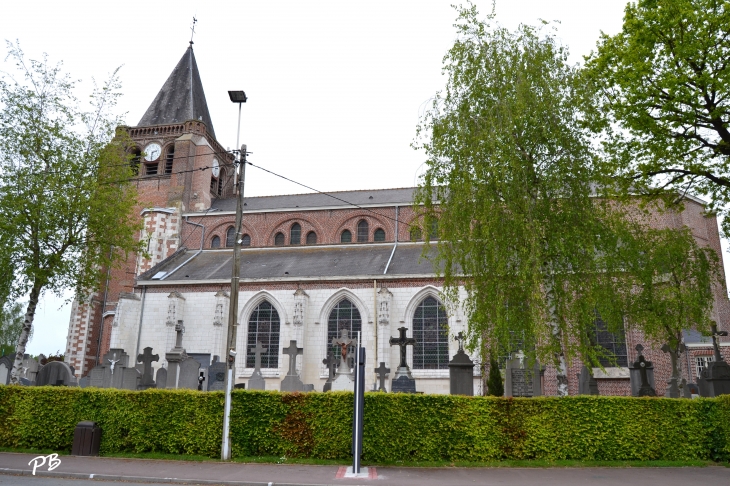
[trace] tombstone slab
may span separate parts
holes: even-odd
[[[296,371],[296,357],[303,354],[303,348],[298,348],[296,344],[296,340],[290,340],[290,345],[281,351],[289,356],[289,370],[280,386],[280,391],[287,392],[305,391],[304,385]]]
[[[42,367],[36,378],[36,386],[45,386],[49,385],[54,386],[77,386],[77,382],[69,365],[60,361],[51,361]]]
[[[11,353],[11,354],[0,357],[0,384],[8,385],[10,383],[11,375],[11,371],[14,364],[16,353]]]
[[[385,362],[380,362],[379,367],[374,369],[374,370],[378,377],[379,386],[377,391],[387,392],[385,385],[385,380],[386,382],[387,377],[391,370],[385,366]]]
[[[646,360],[642,353],[644,348],[641,344],[637,344],[635,348],[638,354],[637,358],[630,368],[630,376],[632,392],[632,396],[642,397],[645,396],[656,396],[654,381],[653,367],[653,363]]]
[[[455,395],[463,395],[474,396],[473,373],[474,363],[464,351],[462,342],[464,338],[461,332],[455,338],[459,343],[459,349],[448,364],[450,380],[450,394]]]
[[[131,390],[137,390],[138,388],[141,377],[141,373],[135,368],[125,368],[120,370],[122,375],[122,389]]]
[[[515,358],[508,360],[506,364],[505,381],[505,396],[510,397],[533,397],[542,395],[541,380],[542,368],[536,360],[532,367],[528,367],[525,356],[520,351]]]
[[[78,380],[79,386],[81,388],[85,388],[89,386],[90,386],[90,376],[88,375]]]
[[[331,383],[330,391],[354,391],[354,376],[347,374],[337,374],[333,381]]]
[[[599,395],[598,384],[591,371],[591,369],[584,365],[578,375],[579,390],[579,394],[584,395]]]
[[[190,389],[197,390],[198,388],[199,380],[198,382],[200,367],[200,363],[193,358],[188,357],[180,362],[180,368],[178,382],[178,389]]]
[[[208,369],[208,391],[215,391],[224,390],[224,386],[227,369],[226,363],[215,361]]]
[[[326,358],[321,362],[328,368],[328,378],[325,383],[323,388],[323,392],[330,391],[335,377],[335,375],[337,360],[333,354],[329,353]]]
[[[159,388],[166,388],[167,382],[167,377],[168,373],[166,368],[162,367],[157,370],[156,377],[156,387]]]
[[[416,393],[416,386],[415,379],[411,378],[404,374],[401,375],[401,376],[392,380],[391,385],[391,393]]]

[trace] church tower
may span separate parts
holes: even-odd
[[[109,270],[98,292],[85,302],[73,301],[66,348],[66,362],[74,367],[77,376],[83,376],[102,359],[108,349],[112,326],[119,325],[118,311],[123,305],[125,320],[138,315],[142,297],[134,292],[134,282],[136,277],[172,255],[185,243],[193,248],[202,236],[198,227],[198,235],[190,234],[188,243],[181,240],[184,213],[204,211],[210,208],[213,201],[233,194],[233,156],[225,151],[216,139],[191,41],[189,46],[136,126],[119,128],[127,132],[132,141],[133,169],[141,206],[135,209],[144,224],[138,238],[145,242],[146,254],[131,255],[121,268]],[[127,350],[128,354],[136,357],[135,350]]]

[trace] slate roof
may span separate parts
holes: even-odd
[[[318,193],[255,197],[244,198],[244,211],[271,210],[301,208],[346,206],[348,202],[359,205],[409,205],[413,203],[413,195],[416,188],[397,188],[393,189],[366,190],[331,192],[337,199],[327,195]],[[236,197],[232,198],[215,200],[211,205],[212,209],[223,211],[236,211]]]
[[[393,244],[347,244],[347,245],[287,247],[277,248],[249,248],[241,250],[241,280],[260,279],[260,280],[310,278],[364,277],[381,278],[393,248]],[[196,252],[188,249],[187,254],[163,262],[139,277],[138,283],[143,285],[147,282],[183,283],[187,281],[230,280],[233,249],[205,250],[193,258]],[[426,276],[436,273],[430,259],[421,258],[423,243],[399,243],[389,267],[387,275]],[[431,247],[431,258],[435,253],[435,247]]]
[[[209,112],[199,72],[191,44],[186,51],[139,122],[138,126],[146,126],[181,123],[191,119],[196,120],[201,119],[206,125],[208,132],[215,137],[212,121]]]

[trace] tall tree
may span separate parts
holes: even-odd
[[[137,201],[134,187],[126,182],[132,176],[124,139],[111,140],[120,121],[110,114],[119,95],[117,71],[99,88],[95,88],[90,98],[90,106],[86,109],[74,95],[74,83],[59,65],[50,65],[45,55],[42,61],[27,60],[17,44],[8,43],[8,58],[14,62],[18,78],[6,74],[0,81],[0,233],[3,237],[0,247],[0,262],[8,262],[13,282],[8,292],[15,295],[27,295],[29,300],[16,348],[16,358],[12,373],[12,383],[18,383],[17,374],[32,326],[38,301],[44,290],[60,294],[64,289],[73,288],[83,297],[98,286],[104,269],[119,262],[127,252],[139,249],[134,235],[138,228],[132,209]]]
[[[10,354],[14,351],[23,325],[24,316],[22,303],[18,302],[11,302],[0,307],[0,349],[3,355]]]
[[[433,105],[420,124],[415,148],[423,149],[427,155],[427,168],[416,200],[424,207],[424,234],[438,218],[438,265],[445,277],[446,296],[456,301],[462,284],[468,294],[465,301],[472,347],[482,340],[482,347],[506,346],[512,336],[521,336],[525,350],[558,366],[558,394],[567,394],[567,360],[579,354],[588,362],[598,362],[596,350],[583,339],[599,311],[611,331],[623,327],[622,300],[625,295],[610,276],[620,268],[615,253],[614,227],[623,220],[612,206],[593,197],[595,184],[601,179],[600,165],[581,126],[580,100],[584,98],[576,69],[567,64],[568,52],[556,40],[548,25],[538,28],[522,25],[514,32],[492,24],[493,15],[481,20],[474,5],[458,9],[458,38],[445,57],[443,70],[448,77],[445,92],[436,95]]]
[[[592,119],[593,129],[602,134],[605,149],[626,186],[631,186],[634,192],[642,190],[655,195],[669,189],[671,196],[690,191],[710,197],[712,209],[726,211],[730,195],[730,0],[641,0],[626,6],[622,31],[614,36],[601,35],[596,52],[588,57],[584,74],[586,83],[595,87],[600,104]],[[726,235],[730,227],[730,220],[726,220],[724,228]]]

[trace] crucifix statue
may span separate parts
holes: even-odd
[[[385,362],[380,362],[380,366],[373,371],[378,375],[379,385],[378,391],[387,392],[385,388],[385,382],[387,375],[391,370],[385,366]]]
[[[463,352],[463,342],[465,338],[463,335],[463,331],[462,333],[461,331],[453,338],[458,341],[459,345],[458,352]]]
[[[409,368],[406,361],[407,347],[409,345],[414,347],[417,341],[413,338],[407,338],[406,336],[407,328],[403,327],[398,328],[400,334],[398,338],[391,337],[388,343],[392,346],[397,344],[400,348],[400,361],[399,368]]]
[[[296,357],[299,355],[303,355],[303,348],[298,348],[296,344],[296,340],[290,340],[290,345],[287,347],[282,349],[283,353],[288,355],[290,359],[289,362],[289,367],[288,376],[296,376]]]
[[[349,338],[349,331],[346,329],[340,329],[340,337],[332,340],[332,345],[340,347],[340,352],[341,356],[340,363],[338,370],[340,374],[350,372],[350,359],[352,356],[352,352],[351,348],[357,344],[357,340]]]
[[[656,392],[650,385],[648,377],[647,368],[652,366],[651,362],[646,360],[642,353],[644,348],[641,344],[637,344],[635,348],[639,354],[635,363],[634,362],[634,367],[639,369],[641,382],[638,394],[639,397],[646,396],[656,396]]]
[[[714,350],[714,354],[715,362],[719,362],[722,361],[722,357],[720,353],[719,341],[717,338],[721,336],[728,336],[728,331],[718,331],[717,325],[714,321],[711,327],[711,332],[712,342]]]
[[[111,370],[111,374],[113,375],[115,366],[116,363],[120,361],[120,359],[106,359],[111,363],[110,370]],[[116,353],[114,353],[112,358],[116,358]]]

